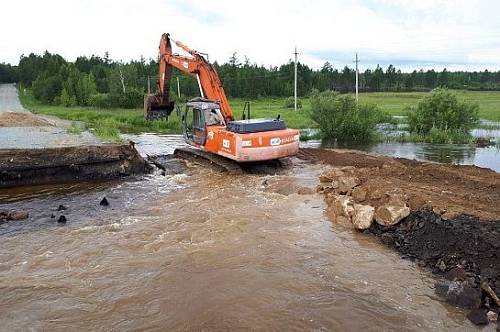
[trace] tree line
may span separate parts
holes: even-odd
[[[156,79],[158,75],[158,64],[155,59],[143,59],[127,62],[111,60],[108,53],[101,57],[96,55],[79,57],[72,63],[57,54],[52,54],[46,51],[43,55],[30,54],[21,56],[18,66],[0,63],[0,83],[16,82],[32,90],[33,96],[40,102],[68,106],[125,107],[138,107],[142,105],[143,96],[150,86],[153,93],[156,89]],[[428,91],[438,87],[447,87],[453,89],[484,90],[500,90],[500,71],[494,72],[488,70],[476,72],[422,70],[405,73],[391,65],[384,69],[379,65],[374,69],[367,69],[359,75],[360,91],[368,92],[389,91]],[[246,57],[241,62],[235,53],[223,64],[214,63],[228,96],[243,98],[255,98],[271,96],[286,97],[293,95],[294,62],[290,61],[280,66],[267,67],[253,63]],[[355,83],[355,70],[346,66],[340,69],[327,62],[318,71],[299,62],[297,67],[299,96],[307,96],[314,90],[320,91],[333,90],[343,93],[353,91]],[[177,96],[177,86],[174,79],[179,78],[181,94],[184,99],[199,94],[196,80],[174,69],[172,83],[170,89],[173,96]]]

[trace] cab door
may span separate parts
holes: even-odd
[[[206,130],[204,112],[200,109],[187,106],[184,113],[182,118],[183,132],[185,140],[190,144],[195,145],[204,145],[206,141]]]

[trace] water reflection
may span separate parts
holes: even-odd
[[[477,147],[473,145],[461,144],[441,144],[419,143],[399,143],[395,142],[383,143],[365,143],[339,142],[328,140],[319,141],[318,139],[304,142],[302,146],[313,147],[353,149],[389,156],[427,161],[466,165],[474,165],[492,169],[500,173],[500,150],[497,146],[483,147]]]

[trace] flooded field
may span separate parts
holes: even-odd
[[[475,165],[480,167],[489,168],[500,173],[500,147],[498,144],[482,147],[478,147],[472,144],[441,144],[419,143],[384,142],[368,143],[355,143],[353,142],[343,143],[315,140],[304,142],[302,146],[311,147],[342,148],[353,149],[387,156],[414,159],[421,161],[431,161],[445,163],[464,165]],[[480,120],[480,128],[473,129],[471,133],[472,137],[492,139],[500,143],[500,123],[484,120]],[[397,124],[396,129],[391,126],[382,130],[388,135],[398,135],[406,132],[407,124]],[[307,130],[312,134],[318,132],[313,129]]]
[[[189,164],[185,173],[170,176],[150,175],[123,182],[96,183],[83,185],[50,186],[0,191],[0,208],[30,211],[29,221],[0,224],[0,289],[0,319],[4,330],[143,330],[409,330],[465,330],[473,328],[460,311],[438,300],[433,291],[433,280],[429,274],[369,238],[331,223],[324,215],[324,201],[319,195],[297,195],[300,187],[314,188],[324,166],[310,164],[296,160],[293,166],[278,175],[248,175],[233,177]],[[134,138],[143,154],[167,153],[181,137],[142,135]],[[55,221],[62,214],[68,221],[64,226]],[[98,204],[106,196],[111,206],[103,207]],[[56,211],[61,203],[68,209]]]

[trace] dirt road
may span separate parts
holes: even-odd
[[[75,146],[100,144],[102,142],[89,132],[85,131],[80,134],[71,134],[66,130],[71,127],[72,122],[50,117],[35,115],[24,109],[19,100],[16,88],[13,84],[0,84],[0,149],[20,149]]]

